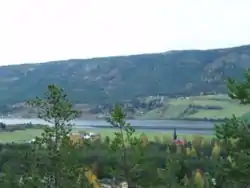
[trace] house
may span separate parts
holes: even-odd
[[[174,140],[175,144],[178,145],[184,145],[185,143],[186,142],[182,139],[181,139]]]
[[[99,134],[97,134],[92,132],[86,133],[88,132],[83,132],[85,133],[80,133],[80,134],[83,140],[84,139],[89,139],[93,138]]]
[[[80,133],[78,132],[74,132],[69,135],[70,139],[71,140],[75,142],[79,142],[80,140],[80,142],[84,140],[92,140],[90,141],[96,140],[100,138],[100,135],[96,133],[90,132],[89,133],[85,132]]]

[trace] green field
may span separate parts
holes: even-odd
[[[0,141],[3,142],[20,142],[30,140],[35,137],[38,136],[40,136],[42,131],[41,129],[26,129],[26,130],[10,132],[0,132]],[[83,131],[89,132],[100,133],[100,134],[103,140],[106,136],[110,136],[111,140],[114,135],[115,130],[109,129],[85,129],[87,130],[81,129],[74,129],[73,131]],[[144,133],[148,138],[148,139],[153,141],[155,139],[155,135],[156,136],[160,138],[166,137],[170,139],[171,139],[172,135],[171,133],[164,131],[156,131],[148,132],[148,131]],[[183,135],[181,134],[178,136],[183,137],[184,137],[188,139],[192,139],[193,135]],[[201,135],[205,138],[203,139],[210,139],[214,136],[206,135]],[[144,132],[138,131],[136,132],[136,136],[140,136]]]
[[[42,130],[38,129],[28,129],[24,130],[20,130],[11,132],[0,132],[0,141],[3,142],[18,142],[30,140],[35,137],[41,135]]]
[[[246,113],[250,112],[250,107],[245,105],[241,105],[236,101],[231,100],[227,95],[203,95],[205,96],[200,96],[186,97],[174,99],[170,99],[165,102],[164,107],[158,108],[145,113],[144,115],[137,117],[140,119],[199,119],[203,120],[207,118],[208,119],[222,119],[230,117],[234,114],[236,116],[240,117]],[[219,109],[210,109],[213,107],[221,108]],[[195,108],[190,105],[198,107],[194,109]]]
[[[148,139],[153,141],[154,140],[156,136],[160,138],[167,137],[170,139],[172,138],[172,133],[168,131],[145,131],[147,132],[140,131],[136,131],[135,136],[139,136],[143,134],[145,134],[148,138]],[[91,132],[100,133],[103,139],[104,138],[107,136],[109,136],[111,139],[114,135],[114,132],[118,130],[106,129],[86,129],[87,132]],[[191,138],[195,135],[187,134],[178,134],[178,136],[187,138],[188,139],[193,139]],[[210,135],[200,135],[204,137],[204,139],[210,139],[214,136]]]

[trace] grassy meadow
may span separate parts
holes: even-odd
[[[155,109],[145,113],[143,116],[138,116],[138,118],[143,119],[199,119],[204,120],[205,118],[210,119],[222,119],[230,117],[234,114],[235,116],[240,117],[249,112],[250,112],[249,106],[239,104],[238,102],[231,99],[226,95],[212,95],[196,96],[179,98],[166,100],[164,106],[160,108]],[[198,107],[194,110],[190,106],[192,105]]]
[[[20,142],[30,140],[35,137],[38,136],[40,136],[42,131],[41,129],[28,129],[24,130],[18,130],[11,132],[4,131],[0,132],[0,141],[3,142]]]

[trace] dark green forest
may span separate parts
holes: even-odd
[[[172,140],[156,137],[154,142],[150,142],[145,135],[135,136],[135,130],[125,121],[126,115],[120,106],[116,105],[111,112],[107,120],[117,131],[112,139],[108,137],[90,140],[79,139],[71,134],[72,126],[71,121],[79,116],[79,112],[74,109],[64,90],[54,85],[49,85],[45,96],[28,101],[28,105],[38,108],[37,113],[38,117],[54,124],[53,127],[43,127],[44,131],[41,136],[36,138],[33,143],[21,144],[0,144],[0,166],[1,172],[0,187],[7,188],[42,188],[46,187],[61,188],[67,188],[106,187],[122,187],[118,184],[123,182],[123,187],[167,188],[182,188],[186,187],[195,188],[246,188],[250,185],[249,174],[250,154],[249,156],[250,139],[249,134],[250,124],[234,117],[226,120],[221,124],[215,127],[216,138],[206,142],[201,136],[196,135],[193,140],[184,140],[184,142],[178,142],[178,135],[174,136]],[[250,72],[247,72],[245,81],[239,82],[229,79],[227,83],[230,97],[246,105],[250,104],[249,87],[250,83]],[[6,126],[2,126],[3,131]]]
[[[138,97],[143,97],[159,95],[172,97],[181,96],[198,95],[201,93],[224,93],[227,91],[224,83],[227,77],[232,77],[240,80],[245,69],[250,67],[250,46],[241,46],[239,47],[209,50],[194,50],[172,51],[154,54],[146,54],[115,57],[105,57],[89,59],[75,59],[43,63],[39,64],[28,64],[5,66],[0,66],[0,104],[3,105],[22,102],[39,95],[46,91],[47,85],[52,83],[64,89],[68,93],[70,100],[74,103],[78,103],[99,104],[120,102],[126,100],[132,100]]]

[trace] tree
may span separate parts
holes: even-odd
[[[250,175],[250,125],[249,123],[238,118],[234,116],[232,118],[228,119],[221,125],[216,125],[216,135],[221,141],[226,149],[226,151],[230,157],[224,160],[221,164],[221,169],[220,173],[223,178],[221,181],[235,183],[243,187],[250,184],[249,173]],[[228,80],[227,84],[229,91],[229,96],[233,99],[238,100],[241,104],[246,105],[250,105],[250,71],[248,70],[245,74],[245,80],[241,82],[237,82],[236,80],[230,79]]]
[[[2,122],[0,122],[0,126],[2,130],[5,130],[6,128],[6,124],[5,124]]]
[[[86,184],[84,176],[84,173],[81,173],[83,164],[78,164],[78,158],[80,154],[79,147],[78,145],[70,142],[69,135],[72,129],[71,121],[80,115],[78,111],[74,110],[72,105],[63,89],[58,88],[54,85],[49,85],[48,90],[43,99],[38,97],[34,100],[28,101],[29,105],[37,109],[38,117],[53,125],[51,126],[45,127],[41,137],[37,137],[33,145],[33,149],[31,153],[27,153],[25,157],[32,162],[24,167],[26,172],[22,179],[22,181],[25,187],[31,186],[42,187],[51,187],[55,188],[68,187],[81,187]],[[82,182],[79,181],[79,176],[82,176]]]
[[[107,118],[107,120],[113,127],[114,128],[118,129],[118,131],[114,133],[115,135],[114,139],[112,140],[111,147],[113,151],[121,151],[121,158],[122,164],[121,166],[122,172],[121,176],[126,180],[129,186],[133,185],[135,180],[136,180],[140,181],[137,179],[141,177],[137,175],[139,175],[141,170],[140,165],[140,159],[141,151],[143,150],[139,149],[142,147],[141,140],[134,135],[135,131],[131,126],[130,124],[125,121],[126,115],[122,110],[122,109],[119,105],[115,105],[115,106],[111,113],[109,118]],[[129,153],[129,149],[134,151],[133,152],[134,158],[130,158]]]
[[[176,128],[174,128],[173,136],[173,140],[177,140],[177,135]]]

